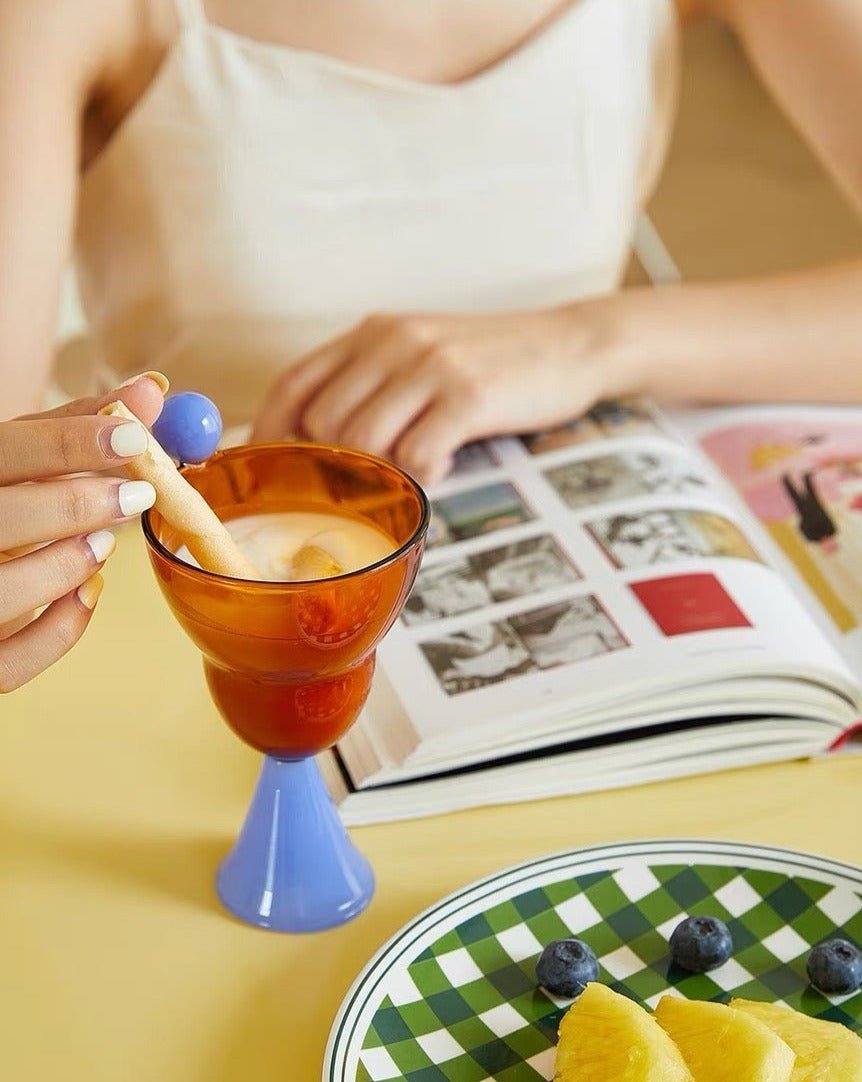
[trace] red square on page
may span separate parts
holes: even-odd
[[[716,577],[708,572],[659,578],[630,584],[631,589],[666,637],[703,631],[752,626],[747,617],[736,604]]]

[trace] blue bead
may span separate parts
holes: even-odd
[[[205,461],[217,448],[223,429],[221,417],[217,407],[210,399],[196,392],[182,392],[170,396],[166,399],[162,413],[152,427],[153,435],[169,455],[183,463],[199,463]]]

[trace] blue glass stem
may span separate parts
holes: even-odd
[[[233,850],[220,866],[217,876],[217,890],[223,905],[241,920],[263,928],[287,932],[314,932],[340,925],[360,913],[370,902],[374,889],[374,877],[368,862],[355,848],[340,819],[313,758],[289,761],[265,757],[260,777],[245,823]]]

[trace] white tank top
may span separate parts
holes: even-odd
[[[675,25],[672,0],[578,0],[521,48],[472,78],[453,85],[428,85],[300,49],[254,41],[208,22],[198,0],[177,0],[183,26],[153,83],[82,179],[76,248],[79,286],[98,364],[124,376],[150,367],[165,370],[177,388],[196,388],[215,397],[230,425],[250,419],[277,370],[372,311],[495,310],[551,305],[613,289],[619,283],[638,209],[664,150],[674,96]]]

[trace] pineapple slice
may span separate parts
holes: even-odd
[[[816,1019],[778,1004],[733,999],[730,1003],[732,1007],[762,1022],[775,1032],[797,1055],[791,1082],[862,1082],[862,1040],[848,1028],[840,1024]]]
[[[666,995],[658,1004],[655,1015],[658,1022],[676,1042],[696,1082],[790,1082],[793,1074],[795,1055],[789,1046],[767,1026],[752,1016],[719,1003],[683,1000]]]
[[[556,1082],[694,1082],[679,1050],[647,1011],[630,999],[598,983],[590,983],[565,1015],[560,1026],[555,1078]]]

